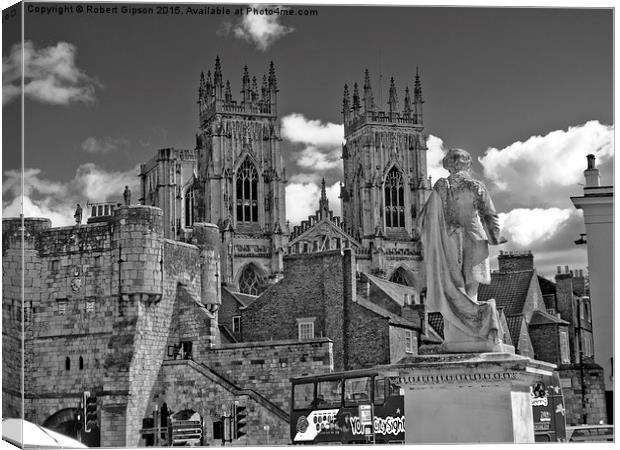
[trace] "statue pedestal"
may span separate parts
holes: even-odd
[[[530,387],[544,375],[550,375],[556,365],[509,353],[489,353],[448,354],[406,357],[396,365],[382,366],[387,376],[400,385],[404,392],[405,416],[405,442],[409,444],[454,443],[534,443],[534,427],[530,393]]]

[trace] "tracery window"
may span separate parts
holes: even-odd
[[[194,202],[194,190],[190,188],[185,192],[184,199],[184,227],[192,227],[194,220],[193,214]]]
[[[399,170],[394,166],[389,172],[386,178],[384,187],[385,213],[385,217],[386,227],[405,227],[404,216],[404,189],[402,176]]]
[[[259,295],[262,289],[262,278],[257,272],[254,266],[251,264],[244,268],[240,276],[239,283],[239,291],[246,294]]]
[[[399,267],[391,276],[389,281],[399,284],[403,285],[408,286],[408,284],[406,280],[404,271],[403,269]]]
[[[247,158],[239,168],[236,175],[236,210],[238,222],[258,222],[258,177],[255,165]]]

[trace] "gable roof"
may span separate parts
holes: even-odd
[[[444,327],[443,316],[438,312],[431,312],[427,314],[427,323],[435,332],[438,335],[444,340]]]
[[[526,271],[506,272],[495,272],[491,274],[491,283],[488,285],[480,284],[478,291],[478,301],[486,301],[490,299],[495,299],[498,308],[503,308],[506,315],[510,315],[521,314],[527,298],[527,295],[535,270],[524,270]]]
[[[249,294],[247,294],[234,291],[225,286],[221,286],[222,289],[226,291],[229,295],[237,301],[242,308],[246,307],[255,301],[259,297]]]
[[[518,349],[518,345],[520,340],[521,330],[524,322],[524,318],[522,314],[517,314],[513,315],[509,315],[505,316],[506,318],[506,322],[508,326],[508,330],[512,341],[515,348]]]
[[[370,282],[387,295],[400,305],[404,305],[404,295],[407,294],[411,295],[413,294],[417,294],[417,290],[413,287],[403,285],[389,281],[385,280],[365,272],[363,272],[363,276],[365,276]]]
[[[539,275],[538,276],[538,281],[543,295],[556,294],[557,290],[556,284],[550,280],[546,279],[546,278]]]
[[[289,247],[297,242],[302,241],[307,237],[316,235],[320,227],[325,228],[334,234],[348,240],[353,248],[357,248],[361,247],[361,243],[347,233],[328,218],[324,218],[314,223],[292,239],[288,244]]]
[[[530,326],[542,325],[551,324],[568,325],[570,323],[554,315],[548,313],[544,311],[537,310],[533,312],[533,313],[529,323]]]
[[[419,320],[414,321],[406,319],[385,309],[366,299],[358,296],[355,302],[356,303],[366,309],[376,314],[385,318],[389,319],[389,324],[412,329],[421,329],[421,324]]]

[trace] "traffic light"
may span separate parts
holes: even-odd
[[[79,407],[74,411],[74,419],[76,431],[80,431],[83,429],[84,425],[84,410],[83,403],[80,403]]]
[[[84,414],[85,432],[89,433],[89,432],[93,431],[93,428],[98,428],[97,419],[97,400],[96,396],[91,396],[89,392],[84,392]]]
[[[247,424],[243,420],[245,419],[246,415],[244,412],[246,408],[245,406],[241,406],[234,404],[234,435],[235,439],[239,439],[247,433],[240,430]]]

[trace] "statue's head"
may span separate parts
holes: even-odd
[[[442,162],[443,167],[451,173],[455,173],[461,171],[467,171],[470,169],[472,162],[470,154],[466,151],[458,148],[454,148],[449,150],[443,159]]]

